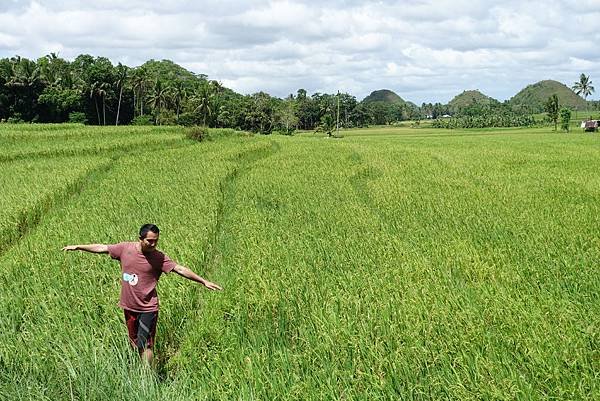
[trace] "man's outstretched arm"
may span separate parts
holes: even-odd
[[[204,285],[207,289],[212,290],[223,290],[220,286],[205,279],[198,275],[188,268],[177,264],[174,269],[175,272],[181,276]]]
[[[101,254],[108,253],[108,245],[102,244],[88,244],[86,245],[69,245],[62,248],[63,251],[73,251],[77,250],[84,251],[92,253],[99,253]]]

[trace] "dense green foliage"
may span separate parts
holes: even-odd
[[[566,108],[562,108],[560,111],[560,119],[561,129],[569,133],[571,117],[571,112],[570,110]]]
[[[406,120],[436,119],[448,115],[460,118],[467,116],[466,122],[437,124],[452,127],[484,126],[488,123],[506,125],[507,119],[491,117],[492,113],[506,115],[508,111],[495,112],[499,107],[508,107],[476,91],[466,91],[454,98],[449,104],[423,103],[420,107],[403,99],[392,91],[385,89],[375,91],[361,101],[347,93],[328,94],[319,92],[309,95],[303,88],[283,99],[261,92],[248,95],[241,95],[202,74],[195,74],[168,60],[151,60],[138,67],[133,68],[120,64],[114,65],[106,58],[83,54],[70,61],[64,60],[53,53],[32,61],[18,56],[0,59],[0,122],[80,123],[94,125],[176,125],[234,129],[266,134],[274,133],[291,134],[298,130],[313,130],[330,132],[334,129],[396,124]],[[554,81],[542,81],[523,90],[509,102],[510,112],[521,117],[509,119],[512,126],[518,121],[529,121],[521,116],[542,111],[545,99],[553,93],[557,93],[563,106],[585,110],[586,101],[577,96],[564,85]],[[584,88],[577,91],[585,97],[593,91],[589,77],[585,77]],[[476,117],[477,123],[473,124],[470,117]]]
[[[560,106],[558,97],[555,93],[547,99],[544,105],[544,110],[547,114],[548,118],[554,125],[554,129],[556,132],[557,128],[559,115]]]
[[[68,122],[98,125],[198,125],[221,128],[230,128],[268,134],[274,131],[289,134],[298,129],[308,130],[323,129],[329,120],[345,128],[377,124],[387,124],[404,119],[419,117],[419,109],[412,104],[403,102],[400,107],[391,107],[386,103],[373,104],[357,101],[355,97],[345,93],[335,95],[316,93],[310,96],[302,89],[285,99],[280,99],[261,92],[250,95],[241,95],[202,74],[194,74],[168,60],[157,61],[151,60],[136,68],[132,68],[119,64],[115,66],[107,58],[81,55],[71,62],[52,54],[34,61],[17,56],[0,60],[0,121],[17,122]]]
[[[498,107],[473,105],[464,109],[455,117],[449,118],[437,119],[432,122],[432,127],[437,128],[455,129],[468,128],[514,127],[530,127],[536,125],[534,117],[530,115],[524,115],[515,113],[509,110],[506,106],[498,104]]]
[[[269,399],[598,399],[600,288],[598,218],[600,214],[600,148],[597,135],[554,135],[548,128],[489,130],[383,129],[347,130],[343,139],[331,140],[312,135],[243,137],[225,131],[221,140],[197,142],[186,139],[183,130],[111,128],[72,126],[30,126],[22,133],[13,125],[0,125],[0,139],[15,141],[13,152],[24,156],[3,162],[1,206],[23,197],[23,205],[0,215],[0,228],[36,207],[42,213],[18,236],[2,233],[0,272],[0,398],[8,400]],[[162,278],[156,373],[145,371],[129,347],[121,314],[116,306],[119,278],[117,263],[102,255],[60,253],[64,244],[134,240],[138,226],[151,220],[162,228],[160,247],[178,261],[224,286],[224,292],[211,293],[172,274]],[[132,140],[138,135],[165,137],[160,150]],[[54,153],[39,153],[36,141],[51,137],[60,145]],[[48,180],[45,191],[29,190]]]

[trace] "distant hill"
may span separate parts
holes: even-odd
[[[151,59],[138,68],[148,71],[147,72],[153,79],[157,79],[159,77],[175,77],[187,79],[191,80],[197,78],[198,76],[175,63],[169,60],[164,60],[158,61]]]
[[[374,91],[368,96],[364,100],[363,98],[363,103],[383,102],[386,103],[405,103],[407,102],[394,92],[386,89],[381,89],[383,90],[378,90]]]
[[[448,104],[449,108],[454,111],[470,106],[474,104],[487,104],[498,103],[497,100],[487,96],[477,90],[467,90],[454,97]]]
[[[533,113],[540,113],[544,112],[544,104],[551,95],[556,94],[558,97],[560,106],[568,107],[574,109],[583,110],[587,107],[584,99],[577,95],[568,87],[562,83],[552,80],[544,80],[528,86],[522,90],[509,100],[509,104],[514,111],[525,111]]]

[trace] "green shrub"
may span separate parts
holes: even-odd
[[[248,136],[252,136],[252,133],[237,130],[229,128],[210,128],[202,126],[194,126],[186,129],[186,136],[191,139],[198,141],[213,140],[230,137]]]
[[[154,122],[152,116],[148,115],[141,115],[143,116],[138,116],[133,119],[131,123],[131,125],[144,126],[150,125],[154,125]]]
[[[72,123],[78,123],[85,124],[87,123],[87,119],[85,113],[81,112],[73,112],[69,113],[69,122]]]
[[[23,123],[25,122],[22,118],[20,113],[14,113],[13,116],[9,117],[6,121],[8,123],[15,124],[19,123]]]
[[[198,141],[203,141],[207,139],[209,135],[209,131],[207,127],[199,126],[194,126],[196,127],[191,127],[187,129],[186,130],[186,136],[190,139]]]
[[[560,119],[561,129],[567,132],[568,134],[569,130],[569,126],[571,118],[571,112],[570,110],[566,108],[562,108],[560,111]]]

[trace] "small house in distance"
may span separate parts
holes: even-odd
[[[588,120],[582,122],[581,127],[583,128],[584,132],[594,132],[598,131],[598,127],[600,126],[600,121],[598,120]]]

